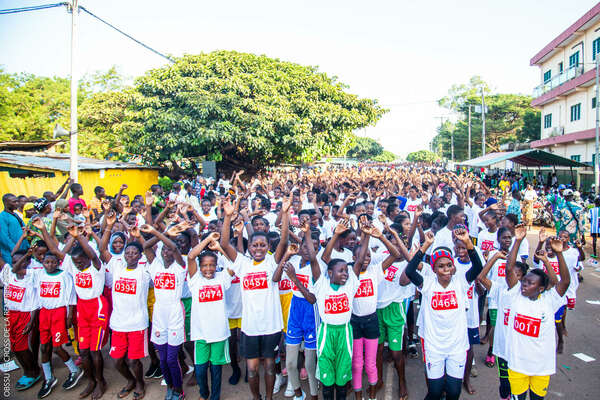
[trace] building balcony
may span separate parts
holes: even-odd
[[[571,80],[583,74],[584,70],[583,65],[570,67],[562,73],[558,75],[536,87],[533,91],[533,97],[534,99],[539,97],[553,89],[558,87]]]

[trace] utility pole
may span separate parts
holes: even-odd
[[[78,46],[78,14],[79,10],[78,5],[78,0],[72,0],[71,7],[72,18],[71,55],[71,77],[70,132],[70,177],[74,182],[78,182],[78,130],[77,121],[78,123],[77,106],[78,78],[77,63],[76,63],[78,56],[77,52]]]
[[[598,88],[598,79],[599,75],[598,58],[600,58],[600,53],[595,53],[596,59],[596,155],[594,158],[594,192],[598,197],[598,170],[599,166],[598,153],[598,135],[600,132],[600,95],[600,88]]]
[[[454,144],[453,137],[454,129],[452,129],[450,130],[451,136],[451,161],[454,162]]]
[[[468,158],[470,161],[471,157],[471,107],[472,107],[470,103],[468,106]]]
[[[485,137],[486,133],[485,122],[485,107],[484,90],[482,86],[481,100],[482,102],[482,151],[482,155],[486,155],[486,148]]]

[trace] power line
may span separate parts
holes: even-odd
[[[64,2],[60,2],[62,3],[56,3],[43,5],[24,7],[8,9],[4,9],[0,10],[0,15],[14,14],[17,13],[47,9],[57,7],[64,6],[68,6],[68,3]]]
[[[110,23],[94,14],[81,5],[79,8],[91,16],[115,30],[138,44],[173,63],[176,62],[172,58],[156,50],[136,39]]]

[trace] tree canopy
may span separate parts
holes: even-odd
[[[364,160],[371,159],[382,154],[384,150],[383,146],[374,139],[367,137],[356,137],[354,145],[350,148],[346,154],[349,157],[356,158],[360,160]]]
[[[429,163],[437,161],[439,158],[436,154],[428,150],[420,150],[418,151],[409,153],[406,158],[407,161],[412,162],[429,162]]]
[[[156,163],[168,161],[175,162],[184,158],[203,156],[220,162],[220,167],[254,170],[284,162],[309,162],[326,155],[340,155],[346,152],[352,140],[352,131],[376,123],[385,111],[371,99],[362,99],[346,92],[346,86],[312,66],[305,66],[257,55],[228,51],[217,51],[208,54],[188,55],[177,59],[173,65],[152,70],[136,80],[131,105],[137,116],[134,120],[137,124],[124,138],[127,150],[140,156],[146,161]]]
[[[485,101],[488,111],[485,116],[486,120],[486,153],[500,150],[500,145],[511,142],[526,142],[538,139],[540,135],[540,112],[530,105],[532,98],[528,96],[516,94],[492,94],[487,84],[478,77],[473,77],[468,84],[452,86],[447,96],[439,100],[440,105],[452,111],[459,118],[453,123],[448,121],[438,128],[438,133],[433,141],[433,147],[436,152],[446,159],[451,159],[451,137],[454,136],[454,152],[455,160],[464,160],[468,158],[468,109],[471,104],[471,158],[481,156],[482,138],[482,119],[480,113],[475,112],[475,106],[481,104],[481,87],[485,94]]]

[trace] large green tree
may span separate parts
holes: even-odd
[[[407,161],[412,162],[427,162],[431,163],[436,161],[439,157],[434,153],[428,150],[420,150],[418,151],[409,153],[406,158]]]
[[[471,158],[477,157],[482,154],[482,121],[481,114],[475,111],[475,106],[481,105],[481,91],[485,92],[485,100],[488,111],[485,116],[486,120],[486,153],[499,151],[502,144],[513,142],[523,143],[538,139],[540,134],[540,112],[530,105],[532,97],[518,94],[492,94],[487,84],[478,77],[473,77],[468,84],[451,86],[447,97],[440,99],[439,104],[453,112],[459,118],[454,122],[446,122],[438,128],[438,132],[433,141],[433,147],[436,152],[447,159],[451,159],[451,142],[453,136],[454,142],[454,154],[455,160],[464,160],[468,158],[468,111],[471,104]]]
[[[372,159],[382,154],[384,150],[383,146],[374,139],[367,137],[356,137],[355,143],[349,150],[346,155],[349,157],[356,158],[361,160]]]
[[[352,131],[376,123],[385,110],[378,106],[375,100],[361,98],[346,92],[346,86],[314,67],[305,66],[257,55],[227,51],[218,51],[207,54],[189,55],[177,59],[173,65],[149,71],[136,80],[132,106],[139,116],[136,121],[141,125],[124,138],[128,151],[139,155],[149,163],[176,162],[185,158],[203,156],[220,162],[220,168],[244,168],[251,171],[283,162],[303,162],[315,160],[323,156],[344,154],[352,141]]]

